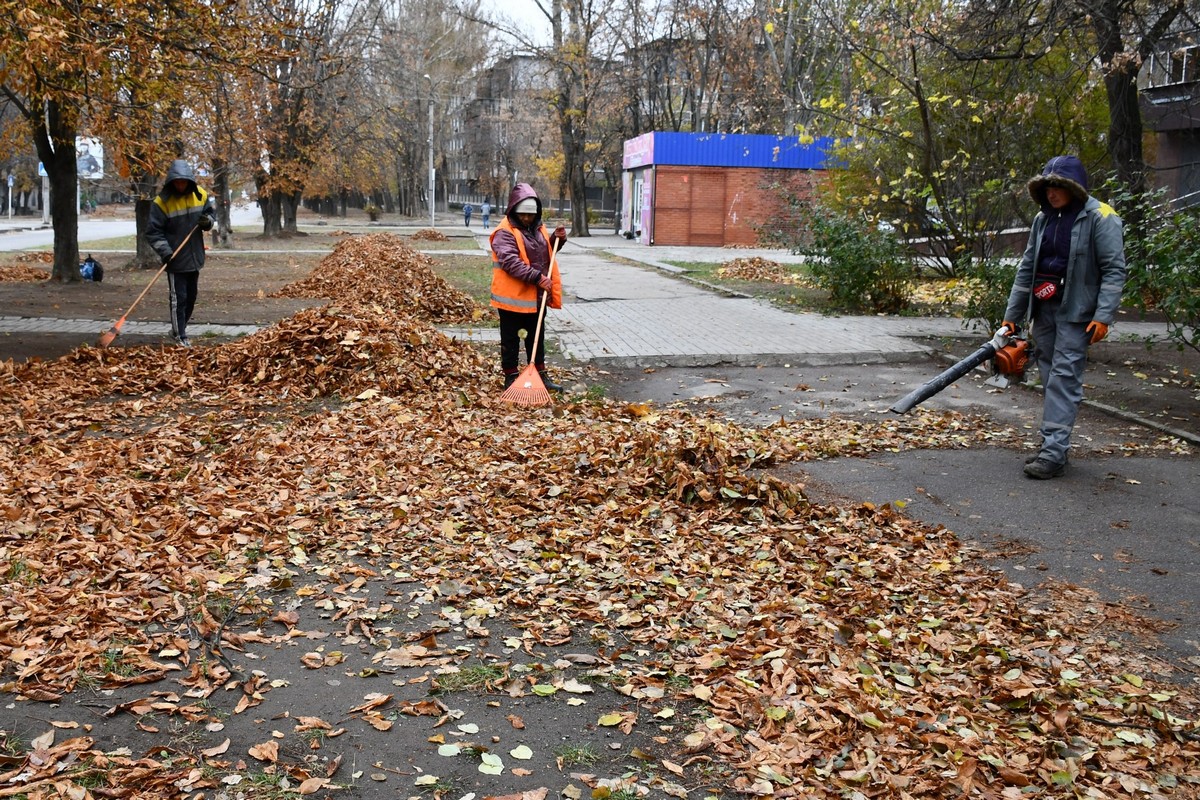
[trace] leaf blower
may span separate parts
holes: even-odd
[[[1025,337],[1007,334],[1005,328],[1001,328],[991,339],[974,352],[899,400],[890,409],[893,413],[904,414],[920,403],[938,393],[983,362],[992,359],[994,376],[987,383],[1004,388],[1022,379],[1031,354],[1029,342]]]

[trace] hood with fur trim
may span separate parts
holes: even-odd
[[[1068,189],[1077,203],[1083,204],[1089,197],[1087,172],[1082,163],[1077,157],[1069,155],[1052,157],[1046,164],[1041,174],[1028,181],[1028,190],[1031,197],[1041,208],[1047,206],[1046,187],[1055,186]]]

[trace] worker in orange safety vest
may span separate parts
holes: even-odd
[[[505,388],[511,385],[519,373],[520,338],[524,332],[526,358],[536,366],[547,388],[552,391],[561,391],[562,387],[547,378],[545,363],[545,336],[537,334],[538,312],[542,294],[548,292],[548,306],[555,309],[563,307],[561,277],[557,265],[551,270],[552,254],[566,242],[566,230],[559,226],[551,234],[542,222],[542,203],[531,185],[518,182],[511,192],[505,216],[489,238],[494,263],[490,305],[499,313],[501,361]],[[537,352],[532,352],[535,337],[538,342]]]

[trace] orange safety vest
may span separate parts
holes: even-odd
[[[514,278],[500,266],[498,257],[492,248],[492,258],[495,263],[493,274],[490,305],[497,308],[524,313],[536,313],[538,309],[538,286]],[[489,237],[489,245],[500,230],[507,230],[515,240],[521,260],[526,264],[530,265],[530,259],[526,250],[523,236],[514,230],[509,219],[505,217]],[[557,309],[562,308],[562,293],[560,271],[555,268],[554,257],[551,249],[552,268],[551,273],[552,285],[548,302],[549,307]],[[543,224],[539,229],[550,248],[550,234]]]

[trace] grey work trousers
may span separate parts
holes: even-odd
[[[1055,318],[1060,306],[1058,302],[1037,303],[1032,331],[1037,351],[1037,362],[1044,393],[1042,417],[1040,432],[1042,437],[1041,456],[1055,464],[1066,463],[1072,432],[1083,395],[1083,379],[1086,366],[1090,335],[1086,330],[1087,323],[1074,323]]]

